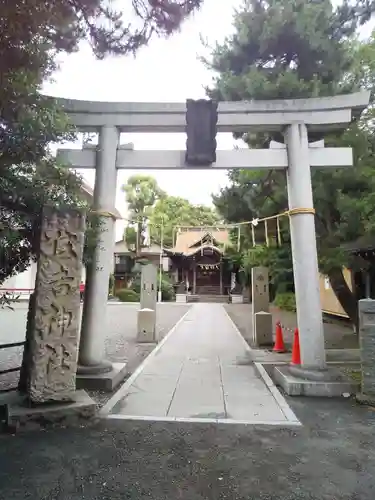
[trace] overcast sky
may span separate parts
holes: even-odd
[[[54,76],[54,81],[45,84],[44,92],[57,97],[107,101],[141,101],[184,102],[188,98],[199,98],[205,96],[203,86],[209,83],[212,76],[198,60],[197,56],[203,53],[200,34],[210,42],[220,41],[232,31],[233,9],[240,4],[240,0],[205,0],[202,9],[183,24],[181,32],[168,39],[153,39],[149,46],[140,50],[135,57],[109,57],[102,61],[96,61],[86,45],[77,53],[60,59],[60,69]],[[193,203],[211,204],[211,193],[216,192],[226,184],[226,172],[220,171],[211,172],[205,171],[152,171],[160,186],[171,195],[185,197]],[[185,149],[185,138],[183,134],[128,134],[122,136],[122,142],[133,142],[136,149]],[[134,171],[121,170],[118,177],[117,207],[125,216],[126,206],[120,187]],[[234,142],[230,134],[218,134],[218,149],[231,149]],[[88,183],[93,186],[94,182],[94,171],[85,171],[84,176]],[[116,4],[128,8],[131,4],[130,0],[118,0]],[[121,223],[118,228],[118,236],[122,231]]]
[[[239,0],[230,0],[220,1],[220,9],[218,0],[205,0],[203,8],[184,23],[180,32],[168,39],[153,39],[149,46],[140,50],[135,57],[110,57],[98,62],[91,54],[89,48],[84,46],[79,52],[61,59],[60,69],[54,76],[54,82],[45,84],[44,92],[57,97],[107,101],[141,101],[184,102],[188,98],[206,97],[202,86],[210,82],[211,75],[196,58],[204,52],[200,39],[200,33],[211,42],[223,39],[231,30],[233,8],[239,4]],[[193,203],[211,204],[211,192],[217,192],[226,182],[226,172],[220,171],[210,172],[204,171],[187,172],[177,171],[151,171],[162,188],[170,194],[187,198]],[[185,149],[185,138],[183,134],[123,134],[121,138],[122,142],[133,142],[136,149]],[[134,171],[121,170],[118,176],[117,208],[122,212],[126,212],[126,207],[120,187]],[[218,138],[218,149],[231,149],[234,142],[230,134],[221,134]],[[85,171],[84,176],[90,185],[94,184],[94,171]],[[130,4],[130,0],[120,0],[118,4]]]

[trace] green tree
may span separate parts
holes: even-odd
[[[125,194],[127,204],[129,211],[129,221],[128,226],[125,231],[125,239],[130,247],[134,245],[138,254],[144,245],[145,233],[148,222],[153,209],[157,201],[165,197],[164,191],[160,189],[156,181],[153,177],[144,175],[133,175],[127,181],[127,183],[122,186],[122,190]]]
[[[163,245],[170,248],[174,245],[176,234],[176,230],[178,226],[211,226],[219,223],[219,219],[217,214],[212,208],[202,205],[193,205],[188,200],[178,197],[170,196],[166,196],[157,201],[150,215],[150,229],[151,239],[154,243],[161,244],[161,229],[163,226]]]
[[[38,170],[34,167],[25,165],[15,165],[2,170],[0,178],[0,258],[1,262],[0,273],[0,283],[13,274],[24,271],[29,265],[31,260],[37,253],[38,239],[42,208],[47,204],[58,207],[75,206],[84,206],[84,201],[80,201],[79,180],[65,169],[54,167],[50,168],[47,161],[40,164]]]
[[[96,57],[101,58],[108,54],[118,55],[136,52],[138,48],[148,43],[152,35],[169,35],[177,29],[184,18],[201,4],[201,0],[147,0],[122,1],[118,8],[129,6],[131,10],[125,13],[117,12],[104,0],[4,0],[1,4],[0,72],[1,76],[0,100],[1,106],[0,149],[0,256],[1,260],[0,283],[12,274],[24,270],[35,255],[40,214],[44,205],[78,207],[83,207],[80,188],[81,179],[56,163],[49,150],[48,144],[72,139],[73,135],[64,115],[57,107],[55,101],[40,94],[42,82],[56,69],[55,60],[57,53],[77,51],[81,41],[88,41]],[[94,217],[90,217],[90,233],[93,237],[86,239],[86,256],[96,244],[94,236],[99,229]],[[127,17],[133,14],[133,22],[129,23]]]
[[[213,48],[211,60],[206,62],[217,74],[212,88],[207,90],[210,95],[219,99],[236,100],[292,98],[333,95],[365,88],[373,91],[374,65],[374,39],[364,44],[357,41],[355,31],[364,14],[362,2],[357,2],[349,7],[347,2],[334,9],[330,1],[276,0],[250,0],[236,13],[234,21],[235,33]],[[326,145],[353,146],[356,166],[352,169],[313,171],[314,204],[317,210],[316,224],[320,269],[329,276],[334,291],[353,323],[357,322],[357,300],[346,285],[342,272],[342,266],[354,266],[353,259],[341,249],[343,243],[354,240],[373,228],[375,218],[374,191],[374,168],[373,151],[375,140],[372,124],[372,112],[368,111],[359,122],[351,125],[344,133],[326,137]],[[287,209],[285,173],[278,171],[236,171],[229,174],[230,185],[213,198],[217,209],[228,221],[235,222],[273,215]],[[281,136],[272,134],[250,134],[245,131],[243,138],[252,147],[267,147],[271,139],[280,140]],[[261,258],[275,261],[274,250],[264,250]],[[244,235],[244,246],[250,247],[250,228]],[[255,253],[248,257],[249,265]]]
[[[147,0],[122,1],[119,8],[128,6],[132,9],[125,14],[110,7],[109,1],[101,0],[4,0],[1,6],[0,28],[2,34],[0,42],[0,63],[1,85],[0,94],[2,126],[0,130],[0,137],[2,152],[7,151],[12,162],[25,161],[32,155],[43,154],[46,141],[35,144],[34,137],[34,128],[46,127],[46,139],[51,140],[51,120],[57,119],[53,104],[39,94],[41,83],[50,76],[55,67],[55,56],[60,52],[72,52],[78,50],[80,42],[85,40],[89,42],[95,55],[100,59],[109,54],[121,55],[135,52],[142,46],[148,43],[152,35],[169,35],[177,29],[184,18],[201,4],[201,0]],[[129,23],[127,19],[128,14],[133,15],[133,23]],[[1,165],[5,161],[2,154]]]
[[[168,36],[178,29],[185,18],[202,4],[202,0],[123,0],[119,2],[117,8],[113,8],[110,1],[102,0],[3,0],[1,8],[2,15],[0,21],[2,36],[0,43],[0,52],[7,57],[1,59],[1,65],[7,65],[11,62],[17,69],[41,68],[40,52],[36,53],[33,47],[41,41],[57,51],[71,52],[78,49],[79,43],[85,40],[89,42],[96,56],[102,59],[107,53],[118,54],[134,53],[142,46],[147,44],[153,36],[161,35]]]

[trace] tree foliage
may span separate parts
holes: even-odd
[[[150,226],[151,240],[157,244],[161,244],[161,231],[163,226],[163,245],[166,247],[173,247],[175,241],[176,233],[178,226],[211,226],[219,223],[219,219],[217,213],[209,207],[202,205],[193,205],[188,200],[178,197],[170,196],[166,196],[157,201],[150,215]]]
[[[0,143],[2,154],[0,166],[22,162],[31,162],[44,157],[47,143],[62,140],[62,131],[67,132],[63,123],[64,115],[58,113],[54,102],[40,94],[40,87],[44,80],[49,77],[55,68],[55,56],[60,52],[72,52],[78,50],[81,41],[89,41],[94,53],[99,59],[109,54],[122,54],[135,53],[137,49],[148,42],[153,34],[168,35],[174,32],[178,28],[184,17],[200,6],[202,0],[147,0],[122,1],[120,7],[131,7],[124,13],[113,9],[109,0],[4,0],[1,5],[0,28],[2,34],[0,42],[0,64],[1,86],[0,92],[1,116]],[[127,21],[128,15],[133,16],[133,23]]]
[[[122,190],[125,194],[126,201],[128,206],[129,216],[128,226],[125,231],[125,239],[129,247],[135,245],[136,251],[141,251],[144,244],[148,222],[153,209],[157,201],[165,197],[165,192],[158,186],[157,182],[153,177],[145,175],[133,175],[127,181],[127,183],[122,186]]]
[[[30,88],[40,84],[55,69],[54,58],[60,52],[70,53],[78,50],[81,41],[88,41],[96,57],[103,58],[108,54],[121,55],[131,53],[135,54],[138,49],[148,43],[152,35],[169,35],[178,29],[183,19],[202,4],[202,0],[121,0],[116,11],[108,0],[3,0],[1,6],[0,29],[2,34],[0,42],[0,60],[2,119],[11,119],[18,123],[18,113],[22,111],[23,101],[34,102],[38,107],[43,101],[43,97],[30,92]]]
[[[121,0],[115,9],[110,0],[3,0],[2,4],[1,29],[2,33],[1,50],[17,67],[28,68],[35,66],[40,67],[40,60],[35,60],[31,45],[41,40],[57,51],[71,52],[78,49],[79,43],[84,40],[89,41],[96,56],[102,59],[107,53],[122,54],[133,53],[143,45],[147,44],[153,35],[170,35],[179,28],[182,20],[202,4],[202,0]]]
[[[0,165],[0,283],[14,274],[24,271],[37,256],[41,213],[44,206],[88,209],[87,202],[81,190],[82,182],[81,178],[57,163],[49,148],[49,144],[72,139],[74,136],[65,116],[57,107],[54,101],[44,97],[39,93],[41,81],[38,69],[31,68],[29,72],[14,73],[11,78],[7,73],[2,75],[4,85],[0,90],[1,108],[0,146],[1,150]],[[88,228],[85,249],[86,262],[94,246],[97,232],[99,227],[95,216],[91,216]],[[54,66],[51,58],[49,64]]]
[[[117,55],[135,53],[140,47],[148,43],[152,35],[169,35],[177,30],[182,20],[201,4],[201,0],[121,0],[117,12],[108,0],[2,0],[1,5],[0,28],[0,73],[1,77],[0,98],[1,107],[0,122],[0,283],[14,273],[22,271],[28,267],[31,258],[35,258],[38,228],[42,209],[44,205],[75,207],[82,207],[81,179],[56,164],[49,150],[48,144],[72,139],[73,135],[64,115],[58,108],[55,101],[40,94],[42,82],[50,76],[56,67],[55,58],[58,53],[77,51],[81,41],[88,41],[96,57],[102,58],[109,54]],[[90,233],[92,237],[86,240],[86,257],[95,245],[94,236],[99,229],[94,217],[90,217]]]
[[[217,73],[212,86],[208,91],[209,95],[218,99],[235,100],[295,98],[341,94],[361,89],[374,90],[374,38],[362,44],[356,39],[356,29],[372,12],[373,5],[368,2],[346,2],[334,8],[329,0],[247,0],[234,17],[234,34],[213,48],[211,60],[205,62]],[[345,132],[326,137],[326,145],[353,146],[355,169],[316,170],[312,173],[319,261],[322,272],[328,274],[335,292],[345,310],[355,324],[357,316],[356,299],[346,284],[342,272],[342,266],[352,267],[363,264],[344,251],[343,245],[373,230],[375,218],[374,191],[374,147],[373,112],[369,109],[359,122],[351,125]],[[284,171],[238,171],[229,173],[230,185],[214,197],[214,203],[221,214],[230,222],[235,222],[273,215],[287,209],[286,181]],[[248,265],[254,265],[254,260],[267,261],[276,275],[280,269],[280,252],[284,253],[284,267],[291,269],[290,249],[246,251]],[[245,129],[243,137],[250,147],[268,147],[270,139],[283,140],[278,134],[249,134]],[[244,248],[251,248],[250,231],[244,233]],[[288,229],[283,227],[284,239],[288,239],[285,233]],[[278,276],[280,284],[285,279]]]

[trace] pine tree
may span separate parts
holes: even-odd
[[[234,34],[213,48],[211,58],[206,64],[217,73],[211,88],[207,89],[210,96],[223,100],[280,99],[337,95],[363,89],[374,90],[374,39],[360,44],[356,38],[356,29],[371,11],[370,6],[365,10],[361,2],[345,3],[335,9],[329,0],[247,0],[234,17]],[[374,192],[375,164],[373,158],[375,139],[372,123],[373,111],[368,111],[359,122],[352,125],[342,134],[326,137],[326,145],[349,146],[354,147],[355,169],[314,171],[312,176],[316,217],[317,242],[321,271],[328,274],[333,288],[341,304],[353,323],[357,324],[357,304],[355,294],[350,291],[343,277],[342,268],[369,265],[352,258],[342,246],[372,230],[375,220]],[[284,211],[287,207],[285,172],[275,171],[245,171],[230,172],[230,185],[213,199],[220,213],[230,221],[250,220],[254,217],[264,217]],[[279,134],[248,134],[244,131],[243,137],[250,147],[267,147],[271,139],[282,140]]]

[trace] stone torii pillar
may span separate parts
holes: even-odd
[[[99,141],[96,153],[96,174],[93,201],[93,211],[97,213],[99,221],[98,238],[93,257],[93,261],[88,270],[83,311],[77,377],[77,386],[82,387],[110,391],[123,380],[126,374],[125,364],[113,364],[104,359],[105,353],[106,310],[108,298],[109,280],[112,269],[114,250],[115,228],[115,205],[117,180],[116,157],[120,134],[116,126],[102,126],[99,132]]]
[[[290,228],[297,315],[297,323],[302,336],[300,344],[304,369],[325,369],[325,354],[323,325],[321,308],[315,224],[315,212],[313,204],[313,198],[309,157],[309,146],[307,129],[305,123],[296,123],[291,125],[286,129],[285,140],[287,148],[289,164],[287,170],[287,187],[290,216]]]
[[[274,376],[277,381],[289,395],[324,396],[340,396],[346,392],[351,394],[353,390],[353,383],[344,377],[341,372],[326,365],[324,331],[320,295],[319,274],[315,226],[315,210],[313,204],[313,198],[309,157],[308,131],[305,123],[296,123],[287,126],[284,136],[288,158],[287,183],[293,268],[296,302],[297,322],[300,336],[301,366],[274,366]],[[319,141],[309,147],[321,147],[324,141]]]

